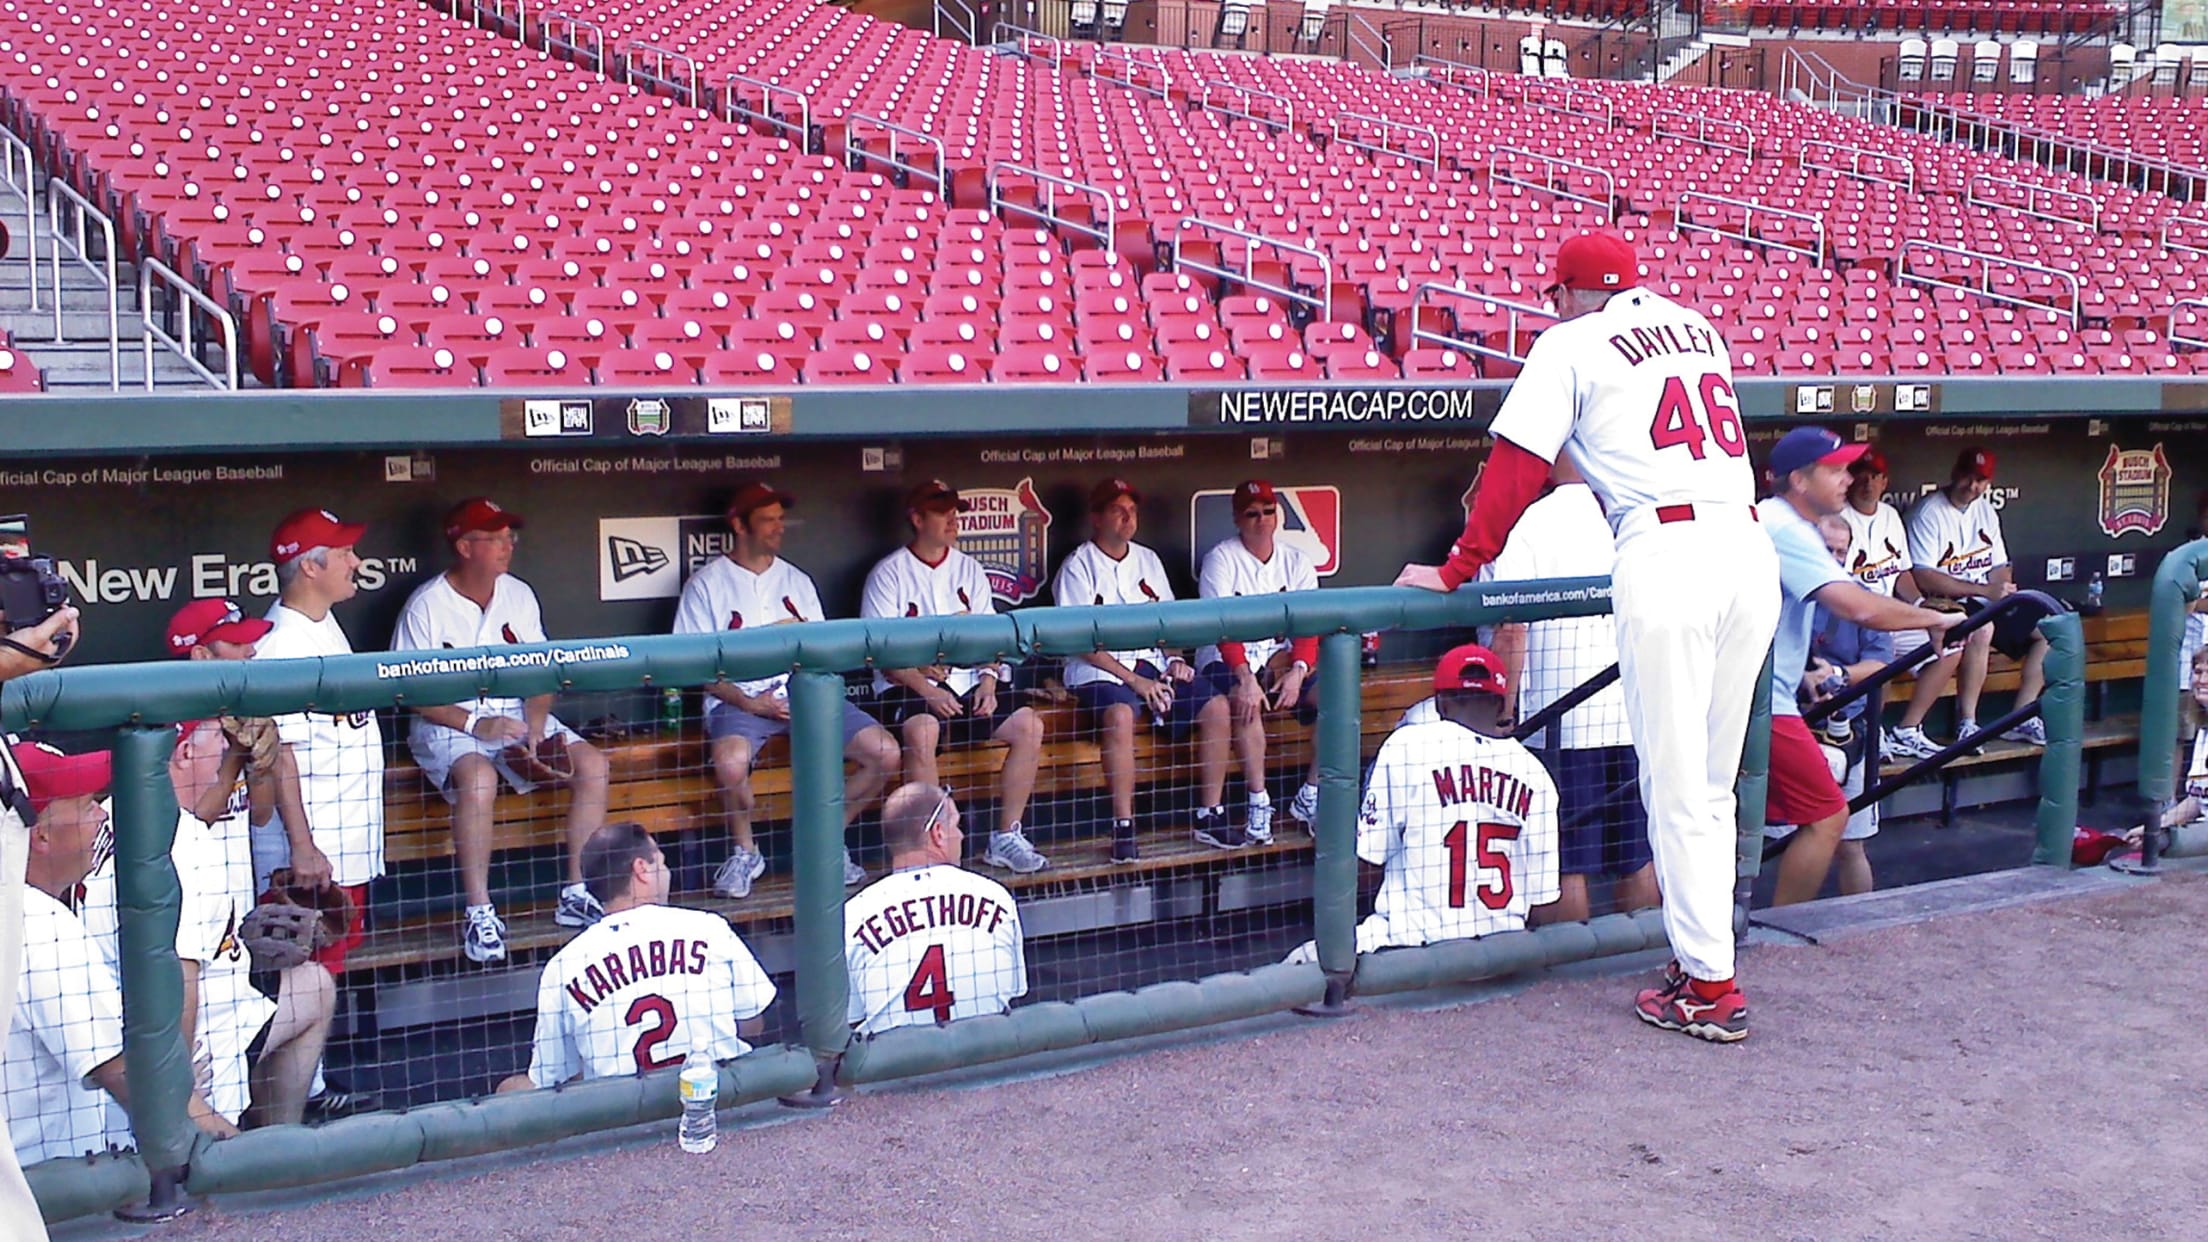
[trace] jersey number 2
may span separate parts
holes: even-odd
[[[1695,460],[1705,459],[1705,439],[1713,440],[1724,455],[1738,458],[1747,451],[1733,386],[1723,375],[1715,372],[1703,375],[1698,383],[1699,405],[1683,379],[1676,377],[1667,378],[1651,427],[1652,444],[1659,450],[1683,444]]]
[[[936,944],[927,949],[904,993],[904,1005],[907,1012],[932,1012],[937,1023],[941,1025],[950,1021],[955,998],[948,985],[944,945]]]
[[[634,1060],[639,1071],[653,1071],[677,1064],[682,1058],[661,1056],[658,1050],[673,1034],[676,1019],[672,1003],[665,997],[654,993],[635,998],[624,1016],[624,1025],[633,1028],[648,1022],[650,1026],[638,1036],[633,1049]]]
[[[1470,842],[1472,857],[1468,858],[1468,821],[1459,821],[1444,835],[1443,842],[1449,857],[1448,906],[1454,910],[1466,906],[1468,863],[1475,863],[1481,871],[1495,871],[1497,881],[1493,888],[1482,882],[1476,889],[1481,905],[1498,912],[1508,907],[1514,895],[1509,857],[1494,847],[1496,843],[1515,841],[1522,831],[1515,825],[1482,822],[1476,826],[1476,838]]]

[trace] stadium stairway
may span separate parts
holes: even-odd
[[[0,181],[0,222],[8,227],[6,254],[0,257],[0,339],[6,339],[7,366],[0,366],[0,392],[30,391],[69,392],[106,391],[118,384],[126,390],[144,390],[144,355],[138,341],[138,289],[135,264],[120,265],[116,304],[116,342],[111,356],[106,280],[76,260],[72,245],[64,243],[61,262],[59,340],[56,331],[53,252],[45,218],[37,219],[36,310],[32,309],[34,277],[32,247],[25,234],[26,204],[17,189]],[[204,386],[175,355],[157,350],[154,361],[154,389],[196,389]]]

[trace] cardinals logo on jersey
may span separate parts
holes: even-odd
[[[1138,588],[1144,597],[1151,602],[1160,602],[1160,595],[1144,580],[1138,580]]]
[[[970,613],[973,609],[969,594],[963,587],[956,588],[956,596],[961,606],[962,611]]]
[[[245,952],[242,942],[237,935],[239,921],[234,902],[232,910],[215,952],[218,958],[224,957],[233,962],[242,960]]]
[[[904,614],[908,618],[916,618],[921,615],[919,605],[915,602],[908,602],[907,612]]]
[[[506,644],[516,644],[520,642],[511,624],[507,623],[501,625],[501,637]]]
[[[743,620],[740,611],[732,610],[726,628],[730,630],[737,630],[742,628],[743,624]]]
[[[790,620],[801,622],[805,619],[802,613],[790,596],[785,595],[780,602],[789,615]]]

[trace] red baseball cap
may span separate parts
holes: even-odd
[[[1232,512],[1238,517],[1253,503],[1273,505],[1278,503],[1277,493],[1272,484],[1265,480],[1254,479],[1245,481],[1234,490],[1232,501]]]
[[[1101,482],[1092,489],[1089,501],[1090,512],[1099,511],[1115,502],[1122,497],[1130,498],[1139,505],[1143,498],[1138,489],[1125,479],[1114,477]]]
[[[494,501],[485,497],[474,497],[462,501],[449,511],[444,521],[444,533],[447,541],[452,542],[467,534],[521,529],[526,523],[520,516],[505,510]]]
[[[167,638],[170,655],[187,658],[193,648],[217,641],[241,644],[257,642],[272,629],[272,623],[264,618],[246,618],[234,602],[224,599],[209,599],[192,602],[174,614],[167,628]]]
[[[1865,446],[1861,454],[1848,466],[1851,472],[1860,475],[1890,475],[1889,463],[1883,453],[1874,446]]]
[[[278,564],[288,563],[304,552],[316,547],[352,547],[365,535],[365,524],[343,522],[327,509],[303,509],[288,515],[276,528],[271,540],[271,558]]]
[[[1958,457],[1952,471],[1952,477],[1958,479],[1969,477],[1991,480],[1995,474],[1995,457],[1990,451],[1979,447],[1971,447],[1963,450]]]
[[[105,750],[70,755],[42,742],[17,742],[10,749],[24,779],[25,790],[34,811],[42,813],[54,802],[70,798],[97,796],[109,788],[112,778],[111,753]]]
[[[787,509],[795,506],[795,497],[763,482],[753,481],[738,488],[731,498],[726,513],[729,519],[746,519],[753,511],[771,504],[778,504]]]
[[[1506,696],[1510,693],[1504,663],[1494,652],[1478,644],[1466,644],[1452,649],[1443,655],[1436,666],[1433,685],[1436,692],[1471,690]]]
[[[1635,287],[1640,283],[1638,258],[1631,244],[1613,232],[1588,232],[1566,239],[1559,248],[1550,289],[1564,288],[1615,292]]]
[[[919,484],[908,492],[905,503],[908,510],[919,511],[934,509],[954,509],[959,512],[969,511],[972,507],[971,503],[961,498],[958,492],[942,480],[934,479]]]

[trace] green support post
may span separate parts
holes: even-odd
[[[2128,823],[2154,825],[2177,797],[2176,757],[2180,744],[2180,684],[2182,673],[2184,632],[2190,609],[2201,593],[2202,565],[2208,562],[2208,538],[2189,543],[2166,554],[2157,571],[2150,592],[2150,622],[2146,672],[2143,682],[2134,815]],[[2147,832],[2136,870],[2151,871],[2157,868],[2166,843],[2160,832]]]
[[[177,741],[174,728],[131,725],[118,729],[112,755],[119,954],[123,1007],[124,1060],[132,1128],[151,1183],[146,1203],[117,1210],[117,1215],[132,1221],[168,1220],[190,1210],[180,1185],[197,1132],[187,1113],[194,1077],[191,1053],[184,1044],[180,1021],[184,1000],[182,973],[175,949],[183,896],[171,856],[179,812],[167,766]]]
[[[1321,637],[1318,677],[1320,705],[1316,744],[1320,763],[1320,794],[1313,878],[1313,910],[1319,962],[1326,979],[1326,995],[1322,1003],[1299,1010],[1315,1016],[1334,1016],[1347,1012],[1357,965],[1356,936],[1357,867],[1356,841],[1361,765],[1361,634],[1337,633]]]
[[[2042,618],[2037,628],[2049,645],[2042,664],[2046,680],[2040,700],[2040,716],[2047,740],[2039,761],[2039,790],[2033,865],[2071,866],[2072,840],[2078,821],[2084,727],[2085,674],[2087,655],[2081,621],[2075,613],[2061,612]]]
[[[1753,885],[1760,873],[1763,853],[1771,730],[1770,686],[1772,679],[1772,657],[1768,652],[1756,685],[1735,788],[1737,807],[1738,841],[1736,880],[1735,935],[1746,932]]]
[[[842,853],[844,842],[844,764],[841,722],[845,681],[838,672],[799,668],[788,681],[793,804],[793,838],[796,1001],[802,1037],[820,1068],[813,1091],[784,1098],[784,1102],[797,1107],[827,1107],[837,1100],[836,1067],[849,1042],[847,969],[844,948]]]

